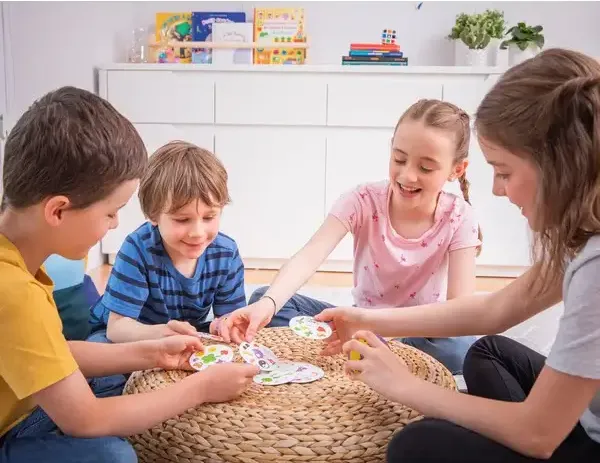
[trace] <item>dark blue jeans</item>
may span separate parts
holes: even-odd
[[[82,438],[67,436],[62,433],[57,426],[39,406],[30,415],[0,438],[0,463],[28,463],[33,462],[56,463],[137,463],[137,457],[132,447],[126,440],[116,437]],[[95,378],[89,381],[91,387],[97,397],[108,397],[121,395],[125,384],[123,375],[116,375],[107,377]]]
[[[398,338],[399,341],[423,351],[440,362],[454,375],[462,374],[464,358],[471,345],[475,342],[476,338],[471,336],[443,338]],[[296,316],[314,316],[328,308],[335,307],[332,304],[301,295],[295,294],[286,303],[270,322],[269,327],[281,327],[288,326],[291,319]],[[249,300],[249,304],[254,303],[264,295],[268,287],[261,287],[252,294]]]

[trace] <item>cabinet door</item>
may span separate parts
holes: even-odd
[[[152,71],[139,71],[126,70],[122,71],[109,71],[107,79],[108,83],[108,98],[111,103],[130,120],[135,123],[214,123],[214,79],[211,73],[160,70]]]
[[[219,130],[215,138],[215,151],[227,168],[229,175],[229,188],[232,202],[223,212],[222,231],[235,239],[239,246],[242,257],[246,259],[288,259],[303,246],[321,224],[324,217],[325,159],[325,138],[324,134],[305,132],[300,135],[294,130],[266,130],[238,127]]]
[[[482,252],[478,260],[478,264],[482,269],[479,274],[487,273],[484,267],[526,267],[530,265],[530,231],[526,219],[521,215],[520,211],[505,198],[497,197],[492,194],[493,178],[493,168],[486,162],[477,140],[476,133],[472,130],[469,157],[469,165],[467,169],[467,177],[471,184],[470,189],[470,199],[481,225],[483,236],[483,245]],[[485,94],[494,84],[500,76],[488,76],[486,77],[469,77],[444,84],[444,100],[452,102],[458,105],[473,116],[481,100]]]
[[[166,124],[137,124],[135,127],[143,141],[150,156],[160,147],[170,141],[177,140],[185,140],[212,151],[214,147],[214,137],[212,129],[188,125],[177,126]],[[128,202],[119,213],[119,223],[118,227],[108,232],[101,242],[102,254],[112,254],[118,252],[125,238],[146,220],[142,212],[136,191]]]
[[[355,132],[348,131],[333,133],[327,136],[326,192],[326,212],[328,212],[340,195],[363,183],[382,181],[388,178],[391,141],[393,134],[393,129],[390,130]],[[330,256],[328,260],[333,261],[339,260],[346,261],[353,259],[353,239],[349,233]]]

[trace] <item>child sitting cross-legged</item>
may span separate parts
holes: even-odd
[[[212,307],[215,317],[213,326],[219,323],[220,317],[246,304],[244,284],[244,268],[235,241],[219,231],[222,208],[229,202],[226,170],[214,154],[187,142],[175,141],[162,146],[150,159],[148,170],[141,180],[139,194],[142,210],[149,220],[127,237],[117,255],[104,295],[91,310],[92,341],[122,342],[163,337],[175,334],[196,334],[198,330],[209,331],[209,316]]]

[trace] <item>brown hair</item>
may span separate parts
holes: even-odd
[[[480,136],[516,155],[531,161],[538,170],[539,184],[533,253],[540,291],[561,284],[567,261],[575,256],[591,235],[600,231],[600,64],[594,59],[578,52],[561,49],[548,49],[508,70],[484,98],[476,114],[476,127]]]
[[[448,131],[454,134],[456,144],[455,153],[455,163],[462,161],[468,157],[470,141],[470,119],[468,114],[463,110],[457,106],[451,103],[435,99],[421,99],[414,104],[402,115],[395,128],[394,133],[396,132],[400,123],[406,120],[421,121],[425,126]],[[466,171],[458,179],[461,191],[466,202],[470,204],[469,190],[470,184],[466,177]],[[482,234],[480,226],[478,232],[478,238],[482,241]],[[481,251],[481,245],[478,249],[478,256]]]
[[[18,209],[32,206],[51,196],[63,195],[69,198],[73,208],[84,208],[110,195],[122,182],[140,178],[147,164],[147,153],[143,143],[133,125],[105,100],[88,91],[72,87],[64,87],[47,94],[35,102],[19,119],[6,140],[3,173],[3,184],[2,211],[7,207]]]
[[[158,149],[150,158],[148,168],[140,183],[139,198],[143,212],[150,220],[156,220],[161,213],[173,213],[193,201],[201,200],[210,207],[223,207],[230,202],[227,185],[228,175],[222,163],[213,153],[185,141],[173,141]]]

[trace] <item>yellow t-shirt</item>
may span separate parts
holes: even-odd
[[[62,333],[62,324],[52,294],[53,286],[52,281],[41,268],[34,277],[28,271],[19,250],[5,237],[0,234],[0,437],[31,413],[35,406],[31,395],[65,378],[79,368]]]

